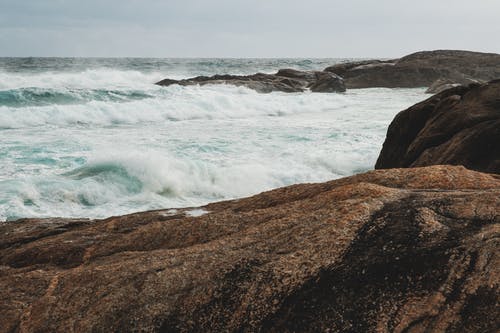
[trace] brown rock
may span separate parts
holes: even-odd
[[[300,71],[292,69],[281,69],[275,74],[267,74],[259,73],[252,75],[243,76],[235,75],[215,75],[210,77],[202,76],[181,80],[177,80],[165,79],[156,83],[157,85],[166,86],[177,84],[185,86],[192,85],[219,84],[229,84],[237,86],[244,86],[262,93],[267,93],[275,91],[288,92],[302,92],[309,88],[314,92],[343,92],[346,90],[342,78],[332,73],[308,71]]]
[[[450,166],[434,166],[426,168],[381,170],[325,183],[290,186],[243,199],[212,204],[203,207],[208,213],[199,217],[186,216],[186,209],[154,211],[100,220],[24,220],[0,224],[0,332],[257,332],[495,332],[500,325],[499,290],[500,177]]]
[[[426,166],[440,164],[463,165],[470,169],[493,173],[500,173],[500,79],[486,84],[455,87],[438,94],[399,113],[389,127],[386,139],[376,164],[376,169],[387,168]]]
[[[427,89],[425,93],[432,94],[436,94],[451,88],[453,88],[464,84],[462,84],[454,81],[455,80],[441,78],[432,83],[430,87]]]
[[[437,80],[431,84],[431,86],[427,89],[425,93],[434,94],[436,94],[448,89],[456,87],[461,85],[478,84],[485,83],[480,81],[465,77],[462,78],[453,79],[449,79],[443,78]]]
[[[464,80],[488,81],[500,78],[500,54],[452,50],[438,50],[418,52],[396,60],[383,61],[375,60],[336,65],[324,69],[344,77],[346,88],[368,88],[372,87],[403,88],[427,87],[439,79],[451,80],[455,83],[465,84]]]
[[[316,80],[315,73],[311,71],[301,71],[293,69],[288,68],[286,69],[280,69],[276,74],[276,76],[285,77],[302,80],[312,81]]]
[[[381,60],[364,60],[362,61],[350,61],[337,64],[326,68],[324,71],[332,72],[342,77],[346,76],[347,73],[355,68],[365,66],[388,65],[393,64],[398,60],[389,60],[385,61]]]
[[[323,92],[330,93],[344,91],[346,90],[343,82],[340,77],[333,73],[325,72],[315,72],[315,79],[308,84],[308,88],[313,92]]]

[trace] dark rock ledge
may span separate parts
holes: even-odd
[[[187,216],[184,209],[146,212],[100,220],[23,220],[0,224],[0,332],[368,332],[495,332],[500,324],[499,291],[500,177],[451,166],[433,166],[424,168],[380,170],[325,183],[297,185],[275,190],[244,199],[211,204],[203,207],[208,213],[198,217]]]
[[[344,92],[346,89],[342,78],[333,73],[318,71],[300,71],[292,69],[283,69],[274,74],[267,74],[259,73],[252,75],[245,76],[233,75],[215,75],[210,77],[204,76],[181,80],[175,80],[167,79],[157,82],[156,85],[167,86],[174,84],[186,86],[191,85],[220,84],[230,84],[238,86],[244,86],[262,93],[267,93],[275,91],[288,92],[302,92],[309,89],[313,92]]]

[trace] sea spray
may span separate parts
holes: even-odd
[[[54,64],[41,59],[37,65],[25,70],[2,69],[0,60],[0,207],[0,221],[26,217],[103,217],[151,209],[196,206],[213,201],[247,196],[266,190],[295,183],[323,181],[371,169],[379,152],[389,123],[397,112],[424,98],[423,89],[373,89],[351,90],[343,94],[285,93],[260,94],[247,88],[224,85],[157,87],[154,82],[165,77],[180,77],[228,72],[246,74],[263,70],[271,72],[284,67],[305,69],[325,67],[335,61],[274,60],[194,61],[189,62],[162,60],[141,61],[135,60],[75,60],[76,65],[64,62]]]

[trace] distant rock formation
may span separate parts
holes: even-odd
[[[335,74],[329,72],[311,71],[300,71],[292,69],[283,69],[274,74],[267,74],[259,73],[252,75],[243,76],[237,75],[215,75],[210,77],[204,76],[200,76],[188,79],[178,80],[165,79],[156,83],[157,85],[166,86],[176,84],[185,86],[190,85],[221,84],[229,84],[237,86],[244,86],[262,93],[267,93],[275,91],[288,92],[302,92],[308,89],[314,92],[344,92],[346,89],[342,78]]]
[[[380,170],[325,183],[297,185],[275,190],[244,199],[211,204],[203,207],[206,214],[195,217],[188,209],[153,211],[100,220],[34,219],[0,224],[0,332],[340,332],[495,332],[500,325],[499,291],[500,281],[499,225],[500,221],[500,177],[451,166],[434,166],[425,168]]]
[[[346,88],[367,88],[376,87],[399,88],[430,87],[436,80],[447,80],[454,84],[465,84],[473,81],[484,82],[500,78],[500,54],[450,50],[438,50],[436,51],[423,51],[412,54],[399,59],[384,61],[376,60],[338,64],[327,68],[324,70],[341,76],[345,81]]]
[[[375,87],[404,88],[429,87],[427,93],[437,93],[452,87],[474,83],[481,83],[500,78],[500,54],[453,50],[439,50],[435,51],[425,51],[414,53],[399,59],[387,60],[367,60],[341,63],[328,67],[323,71],[300,71],[292,69],[281,69],[276,74],[230,75],[201,76],[180,80],[164,79],[155,84],[165,86],[174,84],[185,85],[228,84],[247,87],[263,93],[267,93],[275,91],[288,92],[302,92],[309,89],[314,92],[342,92],[349,88],[371,88]]]
[[[444,91],[399,113],[389,127],[383,147],[375,167],[375,169],[425,166],[441,164],[463,165],[467,168],[484,172],[500,174],[500,80],[495,80],[488,83],[455,87]]]

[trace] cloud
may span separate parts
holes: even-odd
[[[497,15],[500,11],[500,3],[495,0],[483,0],[475,3],[462,0],[422,0],[418,2],[405,0],[352,0],[348,1],[326,0],[293,1],[285,0],[192,0],[172,1],[150,0],[99,0],[76,1],[62,0],[0,0],[0,56],[130,56],[191,57],[395,57],[415,50],[445,48],[470,49],[500,53],[500,44],[491,42],[500,32]]]

